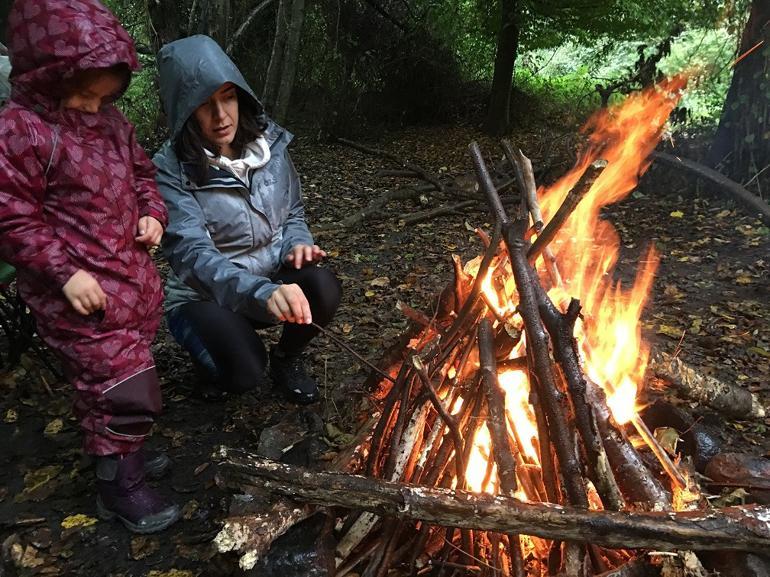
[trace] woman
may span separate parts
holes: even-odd
[[[211,38],[199,35],[172,42],[161,49],[158,58],[161,94],[172,136],[153,159],[158,169],[157,182],[170,213],[162,248],[173,270],[166,284],[166,314],[171,333],[223,391],[242,392],[261,386],[268,358],[263,342],[254,330],[285,322],[279,342],[269,351],[270,374],[275,385],[293,402],[305,404],[318,400],[318,385],[306,372],[301,352],[319,331],[311,323],[323,326],[332,320],[342,293],[334,273],[315,265],[327,254],[315,245],[304,219],[299,179],[286,148],[293,135],[264,116],[264,109],[232,61]]]

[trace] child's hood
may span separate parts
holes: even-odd
[[[61,95],[61,82],[77,71],[94,68],[104,68],[123,63],[133,70],[139,69],[139,65],[133,41],[113,14],[97,0],[15,0],[8,19],[8,36],[12,70],[10,78],[12,85],[12,99],[26,105],[41,105],[50,110],[57,109]]]
[[[172,140],[179,134],[184,124],[197,107],[206,101],[219,87],[228,82],[233,83],[254,101],[257,111],[262,112],[263,107],[237,67],[217,43],[210,37],[203,35],[195,35],[166,44],[161,49],[157,57],[161,100],[167,116]]]

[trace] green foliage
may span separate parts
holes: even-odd
[[[638,48],[655,44],[660,39],[650,38],[646,42],[602,40],[591,46],[584,46],[570,41],[556,48],[527,51],[520,56],[516,80],[520,89],[542,96],[554,106],[563,106],[573,111],[578,108],[585,112],[599,105],[599,96],[595,89],[597,83],[607,84],[629,75],[638,56]],[[734,54],[735,40],[726,29],[689,29],[672,41],[670,54],[662,59],[658,68],[665,76],[685,72],[690,73],[690,82],[679,106],[687,109],[690,121],[702,124],[713,124],[718,121],[731,76],[730,63]]]

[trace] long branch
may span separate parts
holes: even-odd
[[[577,183],[570,191],[562,204],[535,241],[529,249],[527,255],[530,262],[534,262],[543,250],[553,239],[563,224],[574,211],[577,206],[591,188],[596,180],[606,167],[608,163],[604,160],[596,160],[585,171]]]
[[[548,539],[589,542],[603,547],[624,549],[639,548],[673,551],[681,549],[706,550],[770,551],[770,507],[754,506],[729,507],[704,511],[672,512],[619,512],[586,510],[543,503],[523,503],[514,498],[502,496],[480,495],[467,491],[433,488],[390,482],[347,474],[316,472],[275,462],[241,450],[222,447],[218,452],[226,483],[236,485],[249,484],[298,499],[321,505],[363,509],[383,515],[414,519],[445,526],[511,533],[529,534]]]

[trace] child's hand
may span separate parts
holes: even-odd
[[[159,245],[163,234],[163,227],[158,220],[151,216],[144,216],[139,219],[137,229],[136,241],[150,248],[154,247]]]
[[[87,315],[99,310],[105,310],[107,302],[107,297],[96,279],[90,274],[84,270],[78,269],[62,287],[62,291],[70,303],[77,312],[82,315]]]
[[[289,284],[287,285],[280,285],[272,294],[267,302],[267,308],[269,312],[282,322],[288,322],[302,324],[310,324],[312,321],[310,306],[304,293],[298,284]]]
[[[320,249],[318,245],[307,245],[301,244],[293,247],[285,259],[287,264],[293,264],[295,269],[300,269],[307,264],[311,264],[319,262],[321,259],[327,256],[326,252]]]

